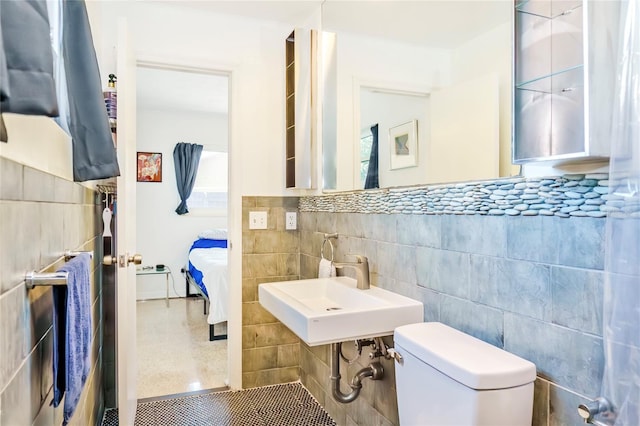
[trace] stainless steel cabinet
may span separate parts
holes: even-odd
[[[529,0],[515,2],[514,13],[514,45],[515,53],[514,80],[514,114],[513,163],[520,164],[535,161],[551,161],[556,163],[608,158],[610,133],[614,101],[619,9],[619,1],[583,0]]]

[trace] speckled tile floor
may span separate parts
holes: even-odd
[[[211,393],[140,403],[137,407],[135,426],[154,426],[158,425],[177,426],[222,426],[226,425],[241,426],[336,426],[335,422],[299,382],[280,385],[263,387],[234,392],[230,391]],[[118,426],[117,410],[107,410],[101,426]]]
[[[209,341],[209,329],[203,310],[203,303],[201,299],[188,298],[170,299],[170,308],[165,307],[165,299],[137,302],[137,354],[138,368],[137,387],[138,399],[177,394],[205,389],[212,389],[226,386],[227,370],[227,340]],[[220,331],[216,325],[216,334],[223,334],[227,328],[223,323]]]

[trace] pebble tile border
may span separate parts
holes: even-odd
[[[596,173],[592,174],[570,174],[559,176],[540,178],[526,178],[522,177],[485,181],[370,190],[300,197],[299,208],[301,212],[334,212],[376,214],[433,214],[533,216],[584,217],[603,218],[610,212],[618,212],[623,206],[622,196],[609,195],[609,182],[607,173]]]

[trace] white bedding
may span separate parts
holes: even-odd
[[[228,291],[227,252],[227,248],[197,248],[190,251],[189,259],[193,266],[203,273],[203,283],[209,296],[210,304],[209,315],[207,321],[210,324],[214,324],[227,321]]]

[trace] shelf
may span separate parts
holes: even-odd
[[[576,9],[582,7],[582,0],[556,0],[552,1],[546,0],[526,0],[516,3],[515,9],[519,12],[524,13],[547,19],[554,19],[567,14],[571,13]]]
[[[516,62],[515,75],[516,87],[523,87],[544,78],[570,71],[583,65],[585,61],[584,52],[583,17],[582,10],[566,15],[562,15],[557,19],[552,21],[528,14],[517,14],[515,21],[518,34],[515,40],[515,58]],[[548,88],[540,91],[549,92]]]
[[[568,91],[568,89],[583,88],[583,81],[584,65],[578,65],[563,70],[536,78],[520,83],[516,84],[515,89],[532,91],[551,94]]]

